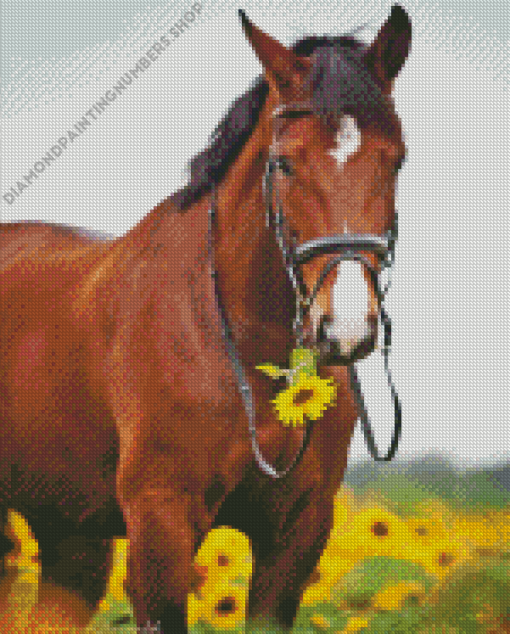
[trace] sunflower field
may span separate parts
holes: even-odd
[[[363,632],[367,633],[460,634],[510,634],[510,494],[497,486],[481,472],[470,478],[437,477],[434,486],[424,486],[422,482],[392,471],[356,486],[343,485],[336,496],[334,526],[326,548],[303,596],[294,631],[301,634]],[[228,526],[210,532],[196,557],[195,564],[201,580],[194,592],[188,595],[188,621],[194,634],[244,632],[248,592],[253,563],[248,538]],[[24,629],[28,613],[37,599],[38,578],[37,545],[24,518],[10,511],[10,530],[19,546],[8,558],[8,574],[16,575],[8,599],[18,612],[19,632],[30,634],[38,632],[73,633],[73,627],[53,614]],[[86,633],[136,632],[131,608],[123,589],[128,545],[124,538],[115,541],[114,565],[107,592],[94,619],[87,628]],[[275,633],[267,627],[250,631],[268,634]]]

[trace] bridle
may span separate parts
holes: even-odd
[[[401,432],[401,408],[397,393],[392,381],[388,361],[391,344],[391,321],[383,306],[383,301],[391,283],[390,276],[385,286],[381,288],[379,274],[362,252],[370,252],[376,255],[380,264],[380,272],[387,268],[390,272],[394,259],[394,251],[397,238],[397,215],[391,228],[384,236],[371,234],[344,234],[315,238],[295,247],[290,246],[285,236],[288,227],[274,182],[274,174],[279,165],[279,157],[270,153],[267,163],[263,183],[263,189],[266,211],[266,225],[274,228],[286,271],[295,291],[296,303],[296,315],[293,326],[298,346],[303,346],[303,323],[307,313],[330,271],[341,261],[357,260],[365,265],[371,277],[379,305],[379,313],[384,332],[382,351],[385,371],[391,394],[394,411],[394,433],[386,456],[380,455],[376,446],[358,375],[354,363],[349,364],[350,383],[354,394],[368,449],[375,461],[390,461],[396,453]],[[252,390],[247,380],[234,343],[217,282],[217,273],[214,263],[214,232],[216,220],[216,192],[212,193],[209,211],[209,252],[214,289],[228,355],[232,361],[248,418],[252,447],[256,461],[263,472],[275,478],[283,478],[297,465],[309,443],[315,421],[307,421],[302,445],[291,464],[284,470],[278,471],[263,458],[257,439],[255,424],[255,412]],[[303,279],[301,268],[305,263],[318,256],[327,254],[338,254],[324,266],[312,291],[308,292]],[[291,109],[291,113],[310,114],[310,108],[302,107],[299,109]],[[272,115],[278,117],[289,111],[280,107]],[[276,210],[273,206],[273,197],[277,198]]]

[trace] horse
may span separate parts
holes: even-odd
[[[126,536],[130,544],[125,585],[137,625],[170,634],[187,633],[186,600],[204,582],[204,574],[192,561],[210,529],[228,525],[247,535],[255,558],[247,608],[247,624],[290,631],[303,595],[332,529],[334,498],[341,484],[359,411],[348,369],[375,350],[382,304],[376,278],[389,250],[388,236],[394,227],[397,174],[407,152],[401,125],[392,97],[393,84],[410,51],[411,23],[405,10],[396,4],[371,45],[352,36],[306,36],[288,48],[261,30],[240,11],[243,30],[264,71],[234,103],[216,128],[207,147],[190,161],[188,183],[153,208],[138,224],[118,239],[102,240],[70,227],[41,223],[11,222],[0,226],[0,513],[2,560],[13,546],[6,530],[8,508],[25,516],[39,545],[42,584],[73,596],[78,626],[86,627],[104,594],[111,566],[112,538]],[[335,382],[337,398],[314,425],[282,425],[272,401],[285,386],[256,369],[263,363],[285,367],[296,344],[317,352],[319,377]]]

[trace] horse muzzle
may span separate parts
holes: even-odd
[[[319,365],[349,365],[370,355],[375,350],[377,339],[377,317],[368,316],[362,325],[357,328],[351,324],[346,327],[336,323],[329,316],[323,316],[320,321],[316,341],[316,346],[319,352]]]

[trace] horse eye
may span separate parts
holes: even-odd
[[[293,170],[290,162],[288,158],[284,156],[279,156],[276,160],[276,164],[279,170],[280,169],[285,175],[289,176],[293,174]]]

